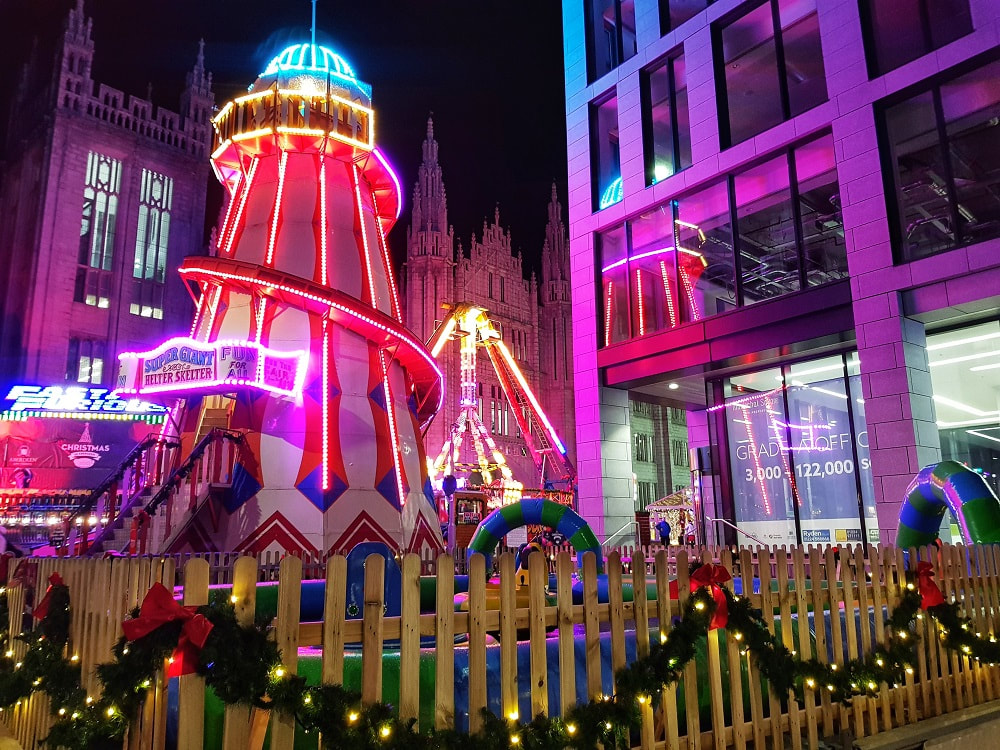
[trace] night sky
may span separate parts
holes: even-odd
[[[511,230],[514,249],[523,251],[528,267],[535,267],[543,240],[547,205],[553,180],[566,206],[566,162],[564,89],[560,3],[553,0],[528,5],[498,0],[367,0],[355,2],[320,0],[317,5],[317,42],[329,45],[351,64],[359,78],[373,85],[377,142],[396,168],[404,190],[403,216],[389,237],[395,255],[402,255],[428,114],[432,112],[449,206],[449,219],[467,250],[471,233],[481,234],[483,221],[499,202],[501,223]],[[311,4],[308,0],[276,1],[244,0],[85,0],[86,13],[94,18],[94,80],[144,97],[151,82],[153,103],[177,111],[180,90],[196,56],[198,38],[205,38],[206,68],[213,73],[217,103],[245,90],[272,56],[289,44],[309,40]],[[41,50],[54,38],[74,0],[0,0],[0,27],[6,31],[0,53],[4,102],[21,62],[26,59],[34,37],[41,38]],[[221,189],[210,187],[209,224],[221,203]]]

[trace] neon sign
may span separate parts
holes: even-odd
[[[301,392],[308,356],[304,351],[278,352],[251,341],[229,341],[201,342],[182,337],[168,340],[154,350],[141,353],[126,353],[119,355],[119,369],[115,394],[147,394],[237,386],[248,386],[283,395],[294,396]]]
[[[292,352],[281,352],[269,349],[254,342],[238,341],[199,342],[186,338],[176,338],[167,341],[155,350],[143,353],[121,354],[116,393],[150,393],[176,391],[220,386],[243,385],[255,387],[281,394],[294,395],[301,390],[301,381],[305,373],[305,353],[300,351]]]
[[[18,419],[30,416],[55,418],[59,417],[141,419],[153,415],[164,415],[168,410],[163,406],[134,398],[121,400],[107,388],[80,386],[43,386],[19,384],[11,387],[5,397],[7,404],[1,417],[7,419]]]

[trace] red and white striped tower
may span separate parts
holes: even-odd
[[[309,43],[290,46],[274,58],[247,93],[226,103],[214,120],[217,142],[210,160],[231,195],[215,257],[188,258],[179,271],[197,295],[197,309],[188,340],[172,340],[152,352],[123,357],[119,390],[147,393],[175,390],[188,396],[185,429],[191,443],[202,432],[208,393],[235,395],[228,426],[247,435],[223,515],[200,511],[167,541],[169,550],[202,548],[255,551],[267,549],[345,551],[362,542],[382,542],[397,550],[443,547],[427,473],[421,431],[441,406],[441,375],[423,344],[404,327],[385,236],[399,215],[401,192],[393,171],[376,147],[369,86],[358,80],[345,60],[327,48]]]

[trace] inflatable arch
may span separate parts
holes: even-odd
[[[938,536],[941,520],[946,510],[950,510],[957,522],[965,543],[1000,543],[1000,501],[981,475],[956,461],[943,461],[923,468],[909,485],[900,511],[896,544],[901,548],[917,547],[933,543]]]
[[[503,537],[513,530],[529,524],[538,524],[562,533],[577,552],[578,561],[581,566],[584,553],[595,552],[598,571],[603,571],[603,555],[600,543],[586,521],[568,506],[546,499],[528,498],[501,507],[490,513],[478,526],[469,545],[468,554],[482,554],[486,557],[487,569],[491,567],[492,557]]]

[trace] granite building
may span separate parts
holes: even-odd
[[[0,357],[6,382],[75,383],[112,387],[119,351],[143,349],[150,343],[187,331],[193,307],[175,270],[185,255],[205,253],[204,223],[213,96],[211,79],[199,48],[176,113],[93,80],[91,73],[95,49],[82,0],[77,0],[52,51],[39,47],[21,73],[10,111],[0,203],[5,216],[0,225]]]
[[[569,245],[556,188],[553,184],[541,257],[541,280],[533,273],[526,279],[522,256],[513,252],[510,231],[503,228],[498,206],[491,222],[484,222],[480,235],[472,234],[467,251],[448,220],[447,199],[431,118],[429,119],[416,183],[413,192],[410,226],[407,230],[403,292],[407,326],[426,342],[447,314],[445,306],[470,301],[486,310],[574,460],[573,361],[569,285]],[[484,352],[476,361],[481,418],[503,452],[515,478],[531,488],[539,475],[521,437],[497,375]],[[437,359],[445,380],[445,402],[424,436],[428,457],[435,458],[448,438],[459,411],[460,348],[456,342],[446,346]]]

